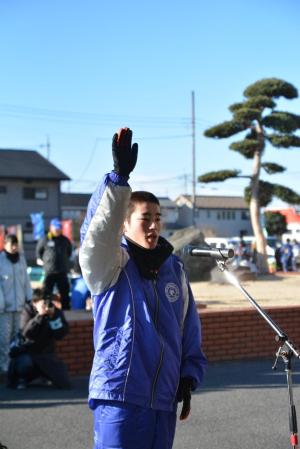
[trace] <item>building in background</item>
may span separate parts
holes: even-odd
[[[79,243],[79,232],[91,194],[81,193],[61,193],[61,181],[71,180],[68,176],[36,151],[0,149],[0,224],[2,230],[13,226],[20,225],[22,230],[22,238],[27,259],[29,263],[35,265],[35,249],[36,243],[33,236],[33,227],[30,214],[42,213],[46,232],[51,218],[57,217],[64,221],[68,228],[75,243]],[[211,196],[196,196],[195,225],[200,228],[204,235],[227,237],[253,234],[249,216],[249,209],[243,197]],[[188,227],[193,226],[193,215],[192,198],[188,195],[180,195],[174,202],[167,197],[160,197],[163,226],[162,235],[168,239],[177,230]]]
[[[206,196],[202,195],[196,196],[195,213],[195,217],[193,217],[193,208],[192,197],[189,195],[181,195],[175,200],[179,211],[178,224],[183,227],[186,227],[194,225],[200,228],[205,236],[211,236],[228,237],[246,235],[253,235],[252,225],[250,220],[249,207],[243,197],[231,196]]]
[[[72,231],[73,239],[76,243],[80,241],[80,228],[85,216],[88,203],[91,197],[91,194],[83,193],[61,193],[61,216],[63,220],[72,220]]]
[[[61,193],[61,215],[63,220],[72,220],[73,226],[73,237],[75,241],[79,242],[79,235],[80,227],[85,216],[87,207],[91,194],[77,193]],[[175,202],[166,197],[159,197],[161,208],[163,226],[162,235],[167,238],[176,230],[181,227],[178,223],[178,207]]]
[[[161,235],[166,238],[170,237],[173,233],[175,231],[181,228],[178,222],[179,212],[177,204],[168,197],[158,197],[160,204],[161,208],[162,220],[163,226],[161,231]]]
[[[4,149],[0,149],[0,225],[4,225],[7,228],[13,225],[21,225],[23,237],[23,244],[27,259],[31,264],[35,258],[34,254],[36,242],[33,237],[33,228],[30,214],[38,212],[43,212],[46,230],[52,217],[61,217],[61,181],[70,180],[68,176],[36,151]]]
[[[282,237],[283,241],[286,241],[287,238],[294,239],[296,239],[299,243],[300,241],[300,209],[299,205],[294,207],[276,208],[267,208],[266,207],[265,212],[276,212],[282,214],[286,219],[287,229],[287,233],[283,234]]]

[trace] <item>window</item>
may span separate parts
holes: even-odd
[[[236,216],[235,215],[235,211],[230,210],[232,211],[227,211],[227,219],[230,220],[235,220]]]
[[[7,193],[7,189],[6,186],[2,185],[0,185],[0,194],[6,194]]]
[[[246,211],[241,211],[241,219],[244,220],[249,220],[249,211],[245,210]]]
[[[207,210],[207,217],[209,220],[210,216],[210,210]]]
[[[48,197],[48,189],[46,188],[40,188],[24,187],[23,190],[23,198],[25,199],[42,200],[46,200]]]

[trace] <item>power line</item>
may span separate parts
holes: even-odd
[[[155,178],[147,180],[143,179],[144,180],[137,180],[134,182],[139,183],[145,184],[150,183],[148,184],[157,183],[162,183],[174,181],[178,181],[185,180],[187,175],[177,175],[177,176],[162,178]]]
[[[58,122],[67,123],[79,123],[87,125],[93,125],[102,126],[116,123],[116,121],[121,122],[128,122],[132,121],[145,127],[161,127],[165,128],[170,127],[176,127],[180,126],[190,128],[190,117],[160,116],[141,116],[104,114],[84,112],[50,109],[18,105],[0,104],[0,115],[13,118],[17,117],[29,119],[35,118],[34,119]],[[199,119],[196,124],[209,123],[206,119]]]
[[[85,112],[72,111],[41,108],[24,106],[18,105],[14,105],[0,104],[0,109],[5,112],[13,114],[24,114],[29,115],[59,118],[66,118],[75,119],[112,121],[117,119],[122,120],[126,118],[139,122],[150,121],[153,123],[177,124],[184,123],[188,123],[188,117],[165,117],[137,116],[108,114],[104,114]]]
[[[178,139],[182,139],[191,138],[191,134],[187,134],[183,135],[170,135],[162,136],[144,137],[138,137],[138,139],[143,140],[167,140]]]
[[[188,175],[184,174],[186,175],[180,175],[169,177],[160,178],[144,179],[137,179],[134,181],[138,184],[152,184],[156,183],[158,184],[162,183],[166,183],[182,181],[182,180],[186,181],[187,178],[190,179],[192,175]],[[76,180],[72,181],[71,180],[72,186],[73,186],[78,183],[83,183],[90,184],[98,181],[96,181],[89,179],[84,179],[82,178],[83,176],[86,172],[91,162],[92,156],[89,161],[89,162],[80,176]]]
[[[191,138],[191,134],[185,134],[181,135],[174,135],[154,136],[141,136],[137,135],[135,138],[135,140],[141,141],[148,140],[165,140],[180,139],[184,139]],[[102,137],[98,139],[104,141],[111,141],[112,139],[112,137]]]
[[[79,177],[75,180],[73,182],[72,186],[73,186],[79,183],[81,179],[85,174],[89,168],[91,164],[95,154],[98,144],[100,140],[99,138],[96,138],[93,146],[87,163],[85,167]]]

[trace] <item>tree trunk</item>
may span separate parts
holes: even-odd
[[[251,185],[250,215],[253,230],[256,241],[257,259],[257,268],[259,274],[264,274],[269,272],[268,264],[267,259],[266,242],[261,224],[260,215],[259,192],[259,179],[261,164],[261,157],[263,150],[264,146],[263,135],[261,127],[257,124],[256,130],[258,137],[262,142],[262,146],[260,151],[256,151],[253,160],[254,161],[252,178]]]

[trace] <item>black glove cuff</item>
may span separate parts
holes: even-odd
[[[181,378],[179,384],[177,392],[177,401],[180,402],[185,399],[191,397],[191,390],[192,392],[195,388],[195,383],[193,378],[189,377],[183,377],[185,378]]]

